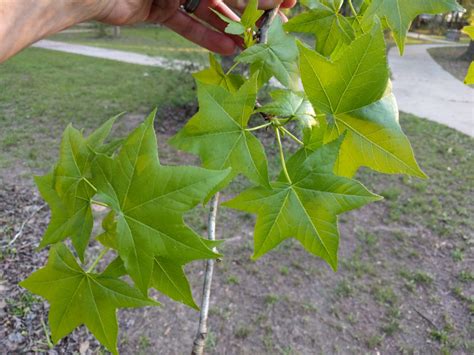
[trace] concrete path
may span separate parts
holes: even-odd
[[[471,136],[474,136],[474,89],[465,85],[446,71],[434,61],[426,50],[440,45],[410,45],[405,47],[405,53],[403,57],[399,56],[397,48],[392,48],[389,53],[389,62],[392,70],[393,90],[398,101],[400,110],[441,123]]]
[[[82,55],[92,57],[105,59],[134,64],[158,67],[171,70],[175,70],[192,69],[196,70],[200,68],[200,65],[196,64],[195,62],[182,60],[177,60],[160,57],[156,57],[130,52],[97,47],[47,40],[42,40],[35,43],[33,47],[46,49],[63,52]]]

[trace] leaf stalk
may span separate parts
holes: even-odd
[[[275,131],[278,145],[279,149],[280,159],[281,159],[282,169],[288,182],[291,184],[292,184],[292,182],[287,169],[283,149],[281,138],[280,131],[277,127],[275,127]]]
[[[108,247],[104,249],[103,249],[96,259],[94,261],[91,266],[90,266],[86,272],[87,273],[91,273],[95,268],[99,262],[107,253],[110,249]]]

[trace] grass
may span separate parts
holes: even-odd
[[[57,153],[60,134],[69,122],[82,129],[96,128],[109,117],[125,111],[144,116],[158,106],[172,106],[181,105],[194,100],[192,77],[189,74],[102,60],[32,48],[26,50],[12,59],[0,65],[0,111],[0,170],[8,169],[19,163],[26,169],[27,173],[45,170]]]
[[[150,26],[130,27],[122,27],[120,38],[115,38],[111,36],[102,37],[98,37],[96,31],[75,33],[58,33],[48,39],[72,43],[119,50],[139,53],[154,56],[158,56],[175,59],[189,60],[190,56],[195,61],[202,64],[206,63],[208,55],[208,51],[190,42],[167,28],[148,25]]]
[[[463,82],[466,75],[471,62],[472,61],[468,60],[460,59],[460,56],[465,52],[467,47],[442,47],[438,48],[432,48],[428,50],[429,53],[432,57],[441,67],[459,80]]]

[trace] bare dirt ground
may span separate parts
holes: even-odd
[[[442,353],[473,354],[474,271],[473,196],[474,142],[471,138],[439,125],[405,115],[401,121],[412,140],[420,162],[432,180],[425,181],[397,176],[382,176],[364,170],[359,177],[373,190],[387,199],[340,217],[341,246],[339,271],[335,274],[320,260],[309,255],[294,241],[287,241],[275,251],[256,262],[251,261],[253,216],[224,209],[220,210],[218,236],[226,241],[220,251],[226,256],[216,267],[210,313],[210,332],[206,346],[208,354],[329,354],[338,353],[429,354]],[[31,185],[18,185],[11,176],[0,189],[0,353],[96,354],[106,352],[84,328],[77,330],[51,349],[47,340],[47,303],[17,286],[18,282],[46,261],[46,252],[34,250],[48,223],[49,212],[46,207],[29,217],[44,204]],[[182,305],[158,296],[164,307],[120,311],[119,350],[124,354],[176,354],[189,353],[198,321],[198,313]],[[162,110],[157,125],[161,160],[169,163],[197,161],[166,146],[166,140],[196,108],[190,106],[180,110]],[[204,264],[197,261],[187,269],[195,297],[199,303]],[[188,222],[204,235],[206,227],[206,208],[199,208],[188,217]],[[24,232],[13,244],[9,245],[25,220]],[[223,195],[226,200],[237,191],[234,185]],[[130,127],[137,123],[137,118],[129,117]]]

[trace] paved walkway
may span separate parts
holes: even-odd
[[[389,60],[392,71],[393,90],[399,104],[400,110],[441,123],[474,137],[474,89],[465,85],[446,71],[434,61],[426,50],[440,45],[429,45],[409,45],[405,47],[405,53],[403,57],[399,56],[397,48],[392,48],[389,53]]]
[[[432,59],[426,50],[440,45],[410,45],[405,47],[405,57],[399,57],[397,48],[390,49],[389,60],[392,71],[393,89],[398,101],[400,110],[444,124],[474,137],[474,89],[467,86],[447,72]],[[159,57],[153,57],[136,53],[54,41],[44,40],[35,43],[35,47],[117,61],[141,65],[160,67],[171,70],[180,70],[192,68],[196,70],[200,67],[191,61],[175,60]]]
[[[196,71],[200,66],[193,61],[177,60],[160,57],[154,57],[137,53],[90,46],[47,40],[42,40],[32,45],[34,47],[81,55],[117,61],[134,64],[158,67],[171,70],[180,70],[194,68]]]

